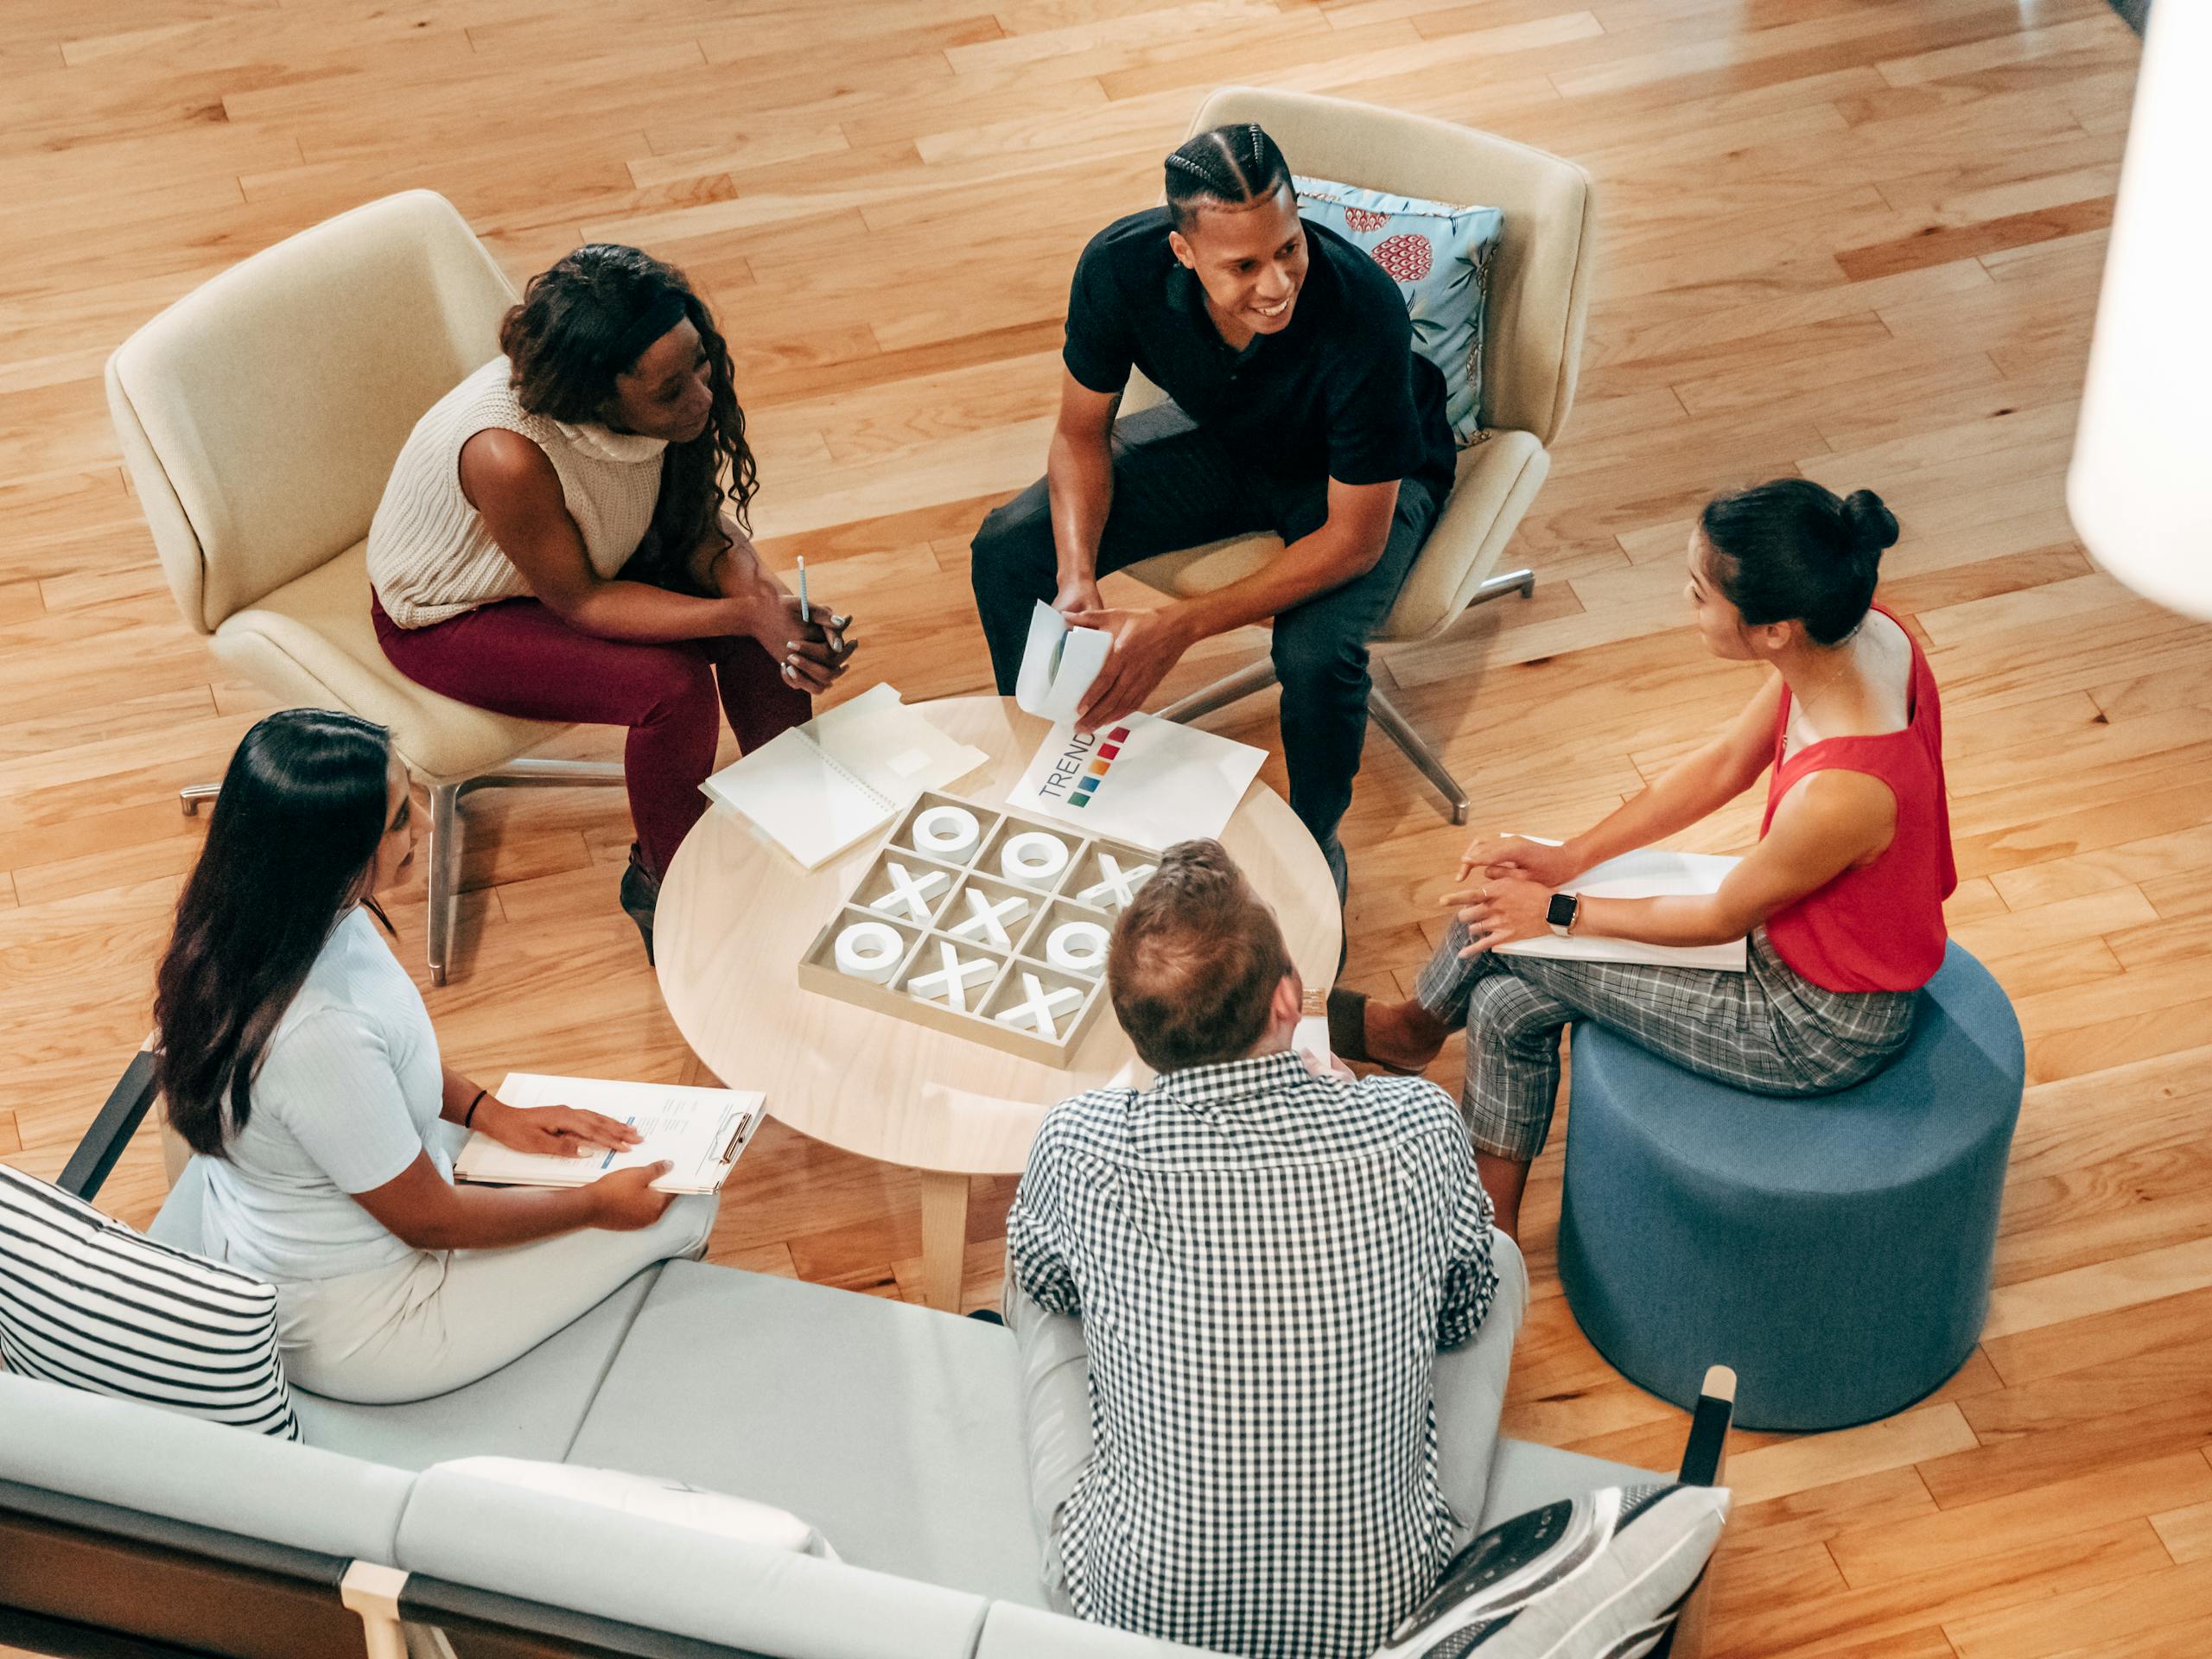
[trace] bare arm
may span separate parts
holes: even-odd
[[[1668,768],[1661,777],[1591,830],[1567,842],[1580,872],[1627,852],[1661,842],[1707,817],[1753,785],[1769,765],[1783,685],[1780,676],[1770,674],[1767,683],[1746,705],[1726,731]]]
[[[1886,848],[1895,831],[1896,800],[1887,785],[1866,774],[1830,768],[1813,773],[1792,787],[1779,804],[1767,834],[1711,895],[1643,899],[1595,899],[1586,901],[1575,925],[1576,933],[1640,940],[1649,944],[1691,945],[1724,943],[1743,938],[1777,911],[1812,893],[1850,868],[1868,861]]]
[[[493,1248],[525,1243],[588,1226],[627,1230],[649,1225],[666,1208],[670,1195],[652,1191],[648,1183],[667,1172],[666,1163],[620,1170],[576,1189],[460,1186],[446,1180],[426,1150],[394,1179],[354,1198],[372,1217],[411,1248],[429,1251]]]
[[[566,507],[558,475],[543,449],[525,436],[503,429],[487,429],[473,435],[461,448],[459,471],[463,493],[482,515],[498,545],[521,572],[533,595],[577,630],[603,638],[653,643],[741,633],[760,637],[766,610],[770,601],[765,593],[706,599],[671,592],[644,582],[601,577],[590,564],[581,534]]]
[[[1865,774],[1831,768],[1814,772],[1792,787],[1778,805],[1766,835],[1711,895],[1585,899],[1573,925],[1577,936],[1610,937],[1656,944],[1690,946],[1726,943],[1745,936],[1776,912],[1810,893],[1847,869],[1869,861],[1885,849],[1895,832],[1896,801],[1887,785]],[[1472,887],[1446,896],[1474,935],[1465,956],[1543,933],[1552,887],[1519,870],[1491,868]]]
[[[1054,608],[1087,611],[1097,607],[1096,556],[1111,504],[1113,483],[1111,431],[1122,396],[1092,391],[1064,368],[1060,410],[1048,450],[1046,477],[1058,566],[1058,589]]]

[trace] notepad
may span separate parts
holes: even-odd
[[[712,800],[747,817],[764,836],[809,870],[817,868],[885,824],[923,791],[944,787],[988,760],[983,751],[950,739],[919,710],[905,706],[894,687],[880,684],[802,726],[791,729],[707,779],[702,787]]]
[[[613,1171],[668,1160],[671,1171],[652,1183],[654,1190],[679,1194],[719,1192],[765,1116],[765,1096],[759,1092],[512,1072],[495,1091],[500,1102],[517,1107],[564,1105],[598,1112],[638,1128],[643,1139],[632,1147],[578,1157],[521,1153],[493,1141],[480,1132],[473,1133],[453,1166],[456,1179],[480,1184],[569,1188],[584,1185]]]
[[[1062,614],[1040,601],[1034,606],[1026,650],[1017,679],[1016,701],[1023,711],[1058,722],[1072,722],[1083,699],[1109,657],[1113,639],[1105,630],[1071,626]]]
[[[1712,894],[1739,861],[1737,858],[1644,848],[1602,862],[1560,890],[1592,898],[1643,898]],[[1744,939],[1706,946],[1669,946],[1631,940],[1590,936],[1561,937],[1548,933],[1497,948],[1500,954],[1586,961],[1629,963],[1745,972],[1747,968],[1747,942]],[[1478,884],[1479,871],[1469,881]]]

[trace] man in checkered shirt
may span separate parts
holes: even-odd
[[[1467,1343],[1488,1313],[1497,1280],[1491,1262],[1491,1211],[1451,1097],[1421,1079],[1316,1075],[1290,1046],[1303,992],[1275,920],[1217,842],[1171,848],[1114,930],[1107,978],[1116,1015],[1158,1080],[1147,1089],[1103,1088],[1064,1102],[1046,1116],[1008,1221],[1009,1314],[1033,1376],[1047,1313],[1079,1318],[1090,1382],[1090,1423],[1030,1434],[1039,1518],[1052,1530],[1066,1603],[1079,1617],[1256,1659],[1364,1659],[1431,1586],[1451,1551],[1454,1518],[1440,1489],[1431,1373],[1438,1351]]]

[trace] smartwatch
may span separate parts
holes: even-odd
[[[1579,913],[1580,901],[1579,895],[1555,892],[1548,901],[1546,919],[1550,930],[1554,935],[1563,938],[1569,937]]]

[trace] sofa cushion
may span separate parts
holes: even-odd
[[[16,1373],[289,1440],[301,1435],[277,1349],[276,1289],[249,1274],[144,1236],[60,1189],[0,1165],[0,1361]]]
[[[1649,1653],[1665,1635],[1719,1541],[1730,1499],[1726,1489],[1667,1483],[1603,1490],[1519,1515],[1482,1534],[1456,1557],[1437,1588],[1376,1659],[1560,1659],[1564,1653],[1627,1659]]]
[[[360,1405],[293,1387],[292,1402],[304,1442],[403,1469],[425,1469],[448,1458],[493,1455],[558,1462],[567,1455],[600,1385],[660,1271],[652,1264],[592,1310],[506,1366],[463,1389],[396,1405]],[[199,1211],[206,1184],[196,1156],[185,1165],[148,1232],[155,1240],[199,1242]]]
[[[991,1605],[973,1659],[1211,1659],[1214,1652],[1003,1601]]]
[[[439,1468],[418,1476],[399,1530],[397,1564],[408,1571],[543,1605],[791,1659],[971,1659],[988,1605],[978,1596],[721,1537]],[[702,1421],[679,1425],[666,1406],[684,1397],[675,1378],[658,1413],[670,1437],[698,1432],[707,1416],[737,1417],[740,1402],[694,1400]],[[744,1414],[767,1439],[778,1431],[771,1413],[753,1411],[748,1402]]]
[[[447,1459],[480,1454],[556,1461],[564,1459],[591,1402],[660,1270],[658,1264],[640,1273],[588,1313],[521,1357],[473,1384],[428,1399],[391,1405],[367,1405],[334,1400],[295,1387],[291,1397],[303,1439],[310,1444],[415,1471]],[[189,1160],[149,1230],[151,1237],[174,1243],[199,1240],[204,1185],[200,1160]]]
[[[0,1479],[310,1551],[391,1565],[401,1515],[415,1478],[405,1471],[285,1440],[251,1435],[178,1414],[24,1377],[0,1374]]]
[[[1482,378],[1486,307],[1491,271],[1503,231],[1503,214],[1494,207],[1461,207],[1395,195],[1332,181],[1300,176],[1294,181],[1301,217],[1325,226],[1369,254],[1398,284],[1412,321],[1414,349],[1440,369],[1446,385],[1446,414],[1457,442],[1463,446],[1478,441],[1482,429]]]
[[[1030,1527],[1015,1346],[1004,1328],[813,1284],[674,1261],[654,1286],[569,1453],[569,1461],[673,1477],[787,1509],[815,1523],[848,1563],[996,1599],[1045,1605],[1039,1549]]]
[[[1485,1530],[1512,1516],[1560,1499],[1579,1497],[1608,1486],[1627,1487],[1651,1484],[1666,1478],[1651,1471],[1526,1441],[1501,1438],[1492,1461],[1490,1479],[1478,1528]]]
[[[558,1462],[566,1459],[581,1426],[660,1271],[658,1264],[637,1274],[591,1310],[511,1363],[463,1388],[418,1401],[382,1406],[341,1402],[296,1388],[293,1402],[308,1443],[412,1471],[458,1457],[495,1455]]]
[[[662,1522],[709,1535],[826,1560],[838,1559],[817,1530],[788,1511],[667,1478],[516,1458],[482,1456],[441,1462],[437,1469]]]

